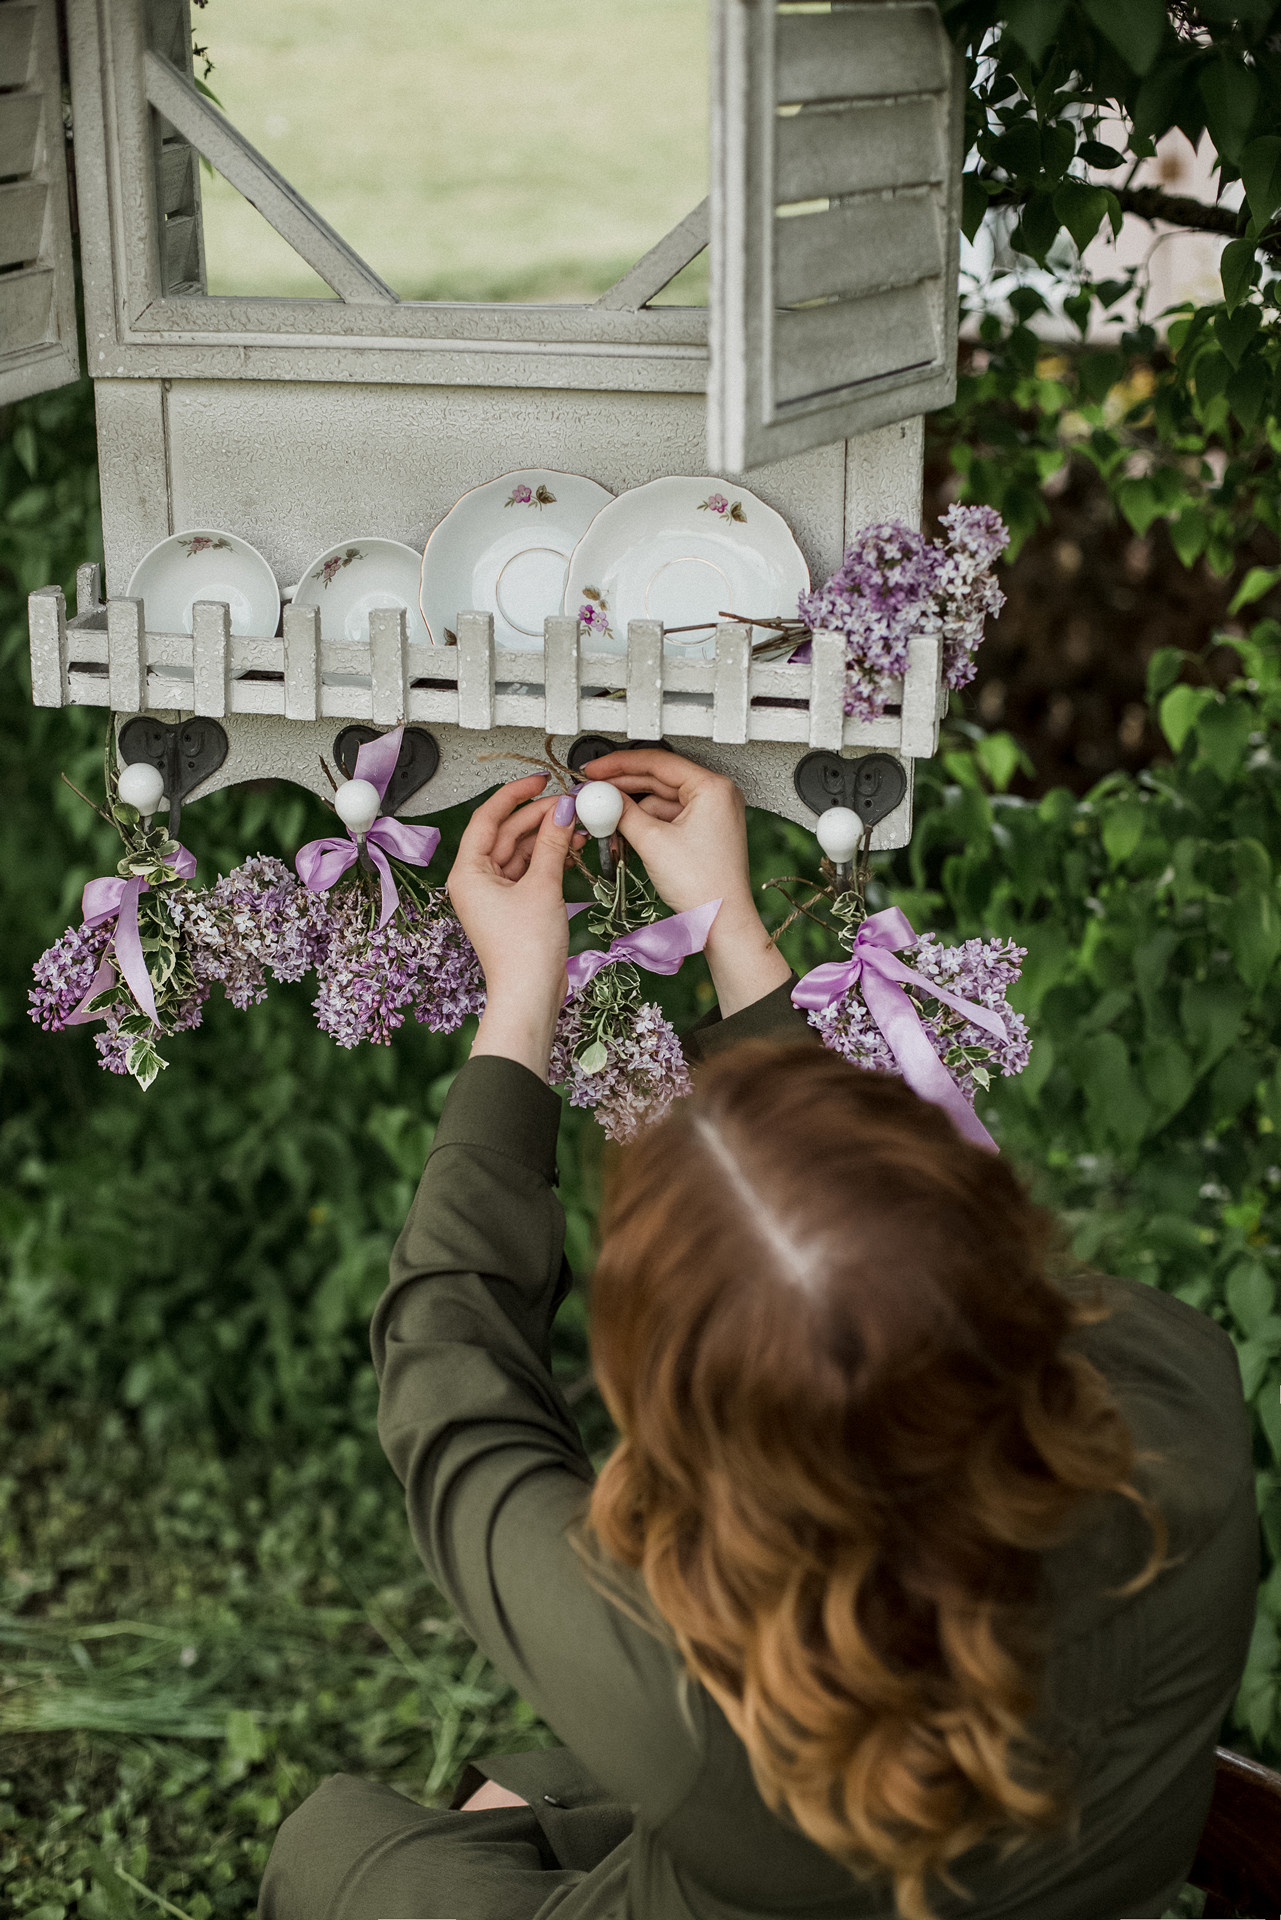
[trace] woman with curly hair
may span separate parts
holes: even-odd
[[[694,1034],[695,1091],[618,1156],[591,1294],[593,1367],[620,1438],[597,1478],[550,1370],[550,1324],[570,1284],[554,1175],[559,1102],[544,1079],[568,953],[561,875],[574,838],[573,811],[517,780],[476,811],[451,877],[451,895],[485,970],[489,999],[469,1061],[454,1081],[373,1328],[383,1436],[424,1562],[480,1646],[566,1744],[469,1768],[452,1809],[430,1809],[347,1775],[329,1780],[284,1823],[263,1882],[262,1920],[606,1920],[946,1920],[1106,1920],[1162,1914],[1190,1867],[1212,1790],[1215,1741],[1244,1667],[1258,1574],[1252,1461],[1234,1349],[1211,1320],[1145,1285],[1051,1275],[1048,1224],[1010,1169],[890,1076],[862,1073],[814,1044],[751,899],[741,798],[730,782],[659,751],[611,754],[587,770],[632,792],[620,826],[672,908],[723,901],[706,949],[720,1011]]]

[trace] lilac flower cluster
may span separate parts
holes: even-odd
[[[608,1057],[604,1066],[594,1073],[585,1073],[576,1057],[586,1038],[583,1010],[574,999],[561,1012],[556,1028],[548,1079],[565,1087],[572,1106],[592,1109],[607,1136],[614,1141],[628,1141],[643,1127],[661,1118],[674,1100],[690,1092],[691,1080],[677,1034],[654,1003],[643,1003],[621,1029],[615,1029],[606,1042]]]
[[[845,711],[861,719],[872,719],[885,710],[892,678],[905,672],[909,639],[938,617],[931,602],[935,569],[931,546],[922,535],[897,522],[865,527],[845,550],[841,568],[821,587],[799,597],[800,618],[811,629],[845,634],[847,667]]]
[[[36,985],[28,994],[31,1018],[47,1032],[62,1031],[89,990],[95,974],[114,933],[114,925],[105,922],[95,928],[70,928],[39,957],[32,970]],[[96,1015],[103,1023],[93,1038],[103,1069],[122,1075],[131,1071],[127,1063],[129,1051],[138,1037],[139,1015],[126,993]],[[200,1026],[209,986],[198,982],[194,990],[167,1014],[165,1032],[185,1031]],[[149,1037],[154,1046],[162,1039],[161,1028],[151,1025]],[[134,1030],[122,1030],[122,1023],[128,1021]]]
[[[944,681],[950,688],[965,685],[974,674],[973,655],[982,638],[985,617],[998,613],[1005,599],[992,576],[994,562],[1008,541],[1008,532],[992,508],[957,505],[944,516],[947,542],[932,542],[899,521],[865,527],[846,549],[841,566],[824,585],[799,597],[800,620],[812,631],[838,632],[846,636],[846,712],[862,720],[878,717],[887,706],[893,681],[906,671],[909,639],[920,633],[937,632],[942,636]]]
[[[233,1005],[242,1010],[266,997],[268,972],[280,982],[299,981],[315,963],[319,941],[312,896],[281,861],[269,856],[252,856],[208,890],[184,889],[171,902],[196,979],[206,987],[220,981]]]
[[[36,985],[28,994],[32,1019],[47,1032],[61,1031],[88,991],[113,930],[108,922],[93,928],[70,928],[39,957],[32,970]]]
[[[316,946],[315,967],[320,985],[313,1005],[318,1026],[345,1049],[365,1041],[386,1045],[408,1012],[434,1032],[451,1032],[484,1006],[484,984],[478,960],[457,919],[448,911],[444,889],[429,890],[426,907],[417,905],[402,892],[398,914],[381,929],[370,926],[369,902],[358,887],[337,887],[312,898]]]
[[[94,1043],[103,1070],[122,1075],[130,1074],[129,1053],[137,1039],[141,1018],[135,1009],[122,1002],[107,1006],[102,1015],[103,1025],[94,1035]],[[169,1035],[195,1029],[202,1024],[204,1004],[209,994],[209,986],[203,984],[167,1014],[164,1030],[153,1024],[144,1034],[154,1049]],[[123,1022],[129,1022],[134,1030],[122,1029]]]
[[[993,1067],[1004,1075],[1020,1074],[1031,1055],[1025,1020],[1006,1005],[1006,991],[1017,980],[1026,951],[1009,941],[971,939],[957,946],[946,946],[933,933],[926,933],[904,958],[915,971],[964,998],[1002,1015],[1008,1037],[1001,1042],[940,1004],[932,1015],[921,1006],[926,997],[921,988],[904,987],[921,1011],[921,1025],[932,1047],[943,1060],[960,1048],[980,1055],[977,1059],[954,1060],[947,1068],[972,1106],[978,1084],[975,1075]],[[900,1071],[888,1046],[867,1008],[858,984],[826,1009],[808,1015],[826,1045],[862,1069],[894,1073]]]
[[[996,562],[1008,543],[1009,534],[997,511],[990,507],[955,504],[941,517],[948,536],[947,546],[939,546],[935,592],[942,624],[943,678],[948,688],[959,689],[975,677],[974,657],[983,638],[985,619],[998,616],[1006,600],[992,573]]]
[[[372,900],[360,884],[311,893],[281,861],[268,856],[252,856],[210,888],[177,887],[167,897],[189,990],[165,1004],[163,1026],[146,1029],[127,994],[104,1009],[95,1042],[104,1070],[126,1074],[130,1049],[142,1034],[154,1048],[164,1036],[198,1027],[212,986],[219,982],[234,1005],[243,1010],[266,997],[268,977],[291,983],[314,971],[319,985],[313,1005],[318,1025],[344,1048],[366,1041],[385,1045],[408,1013],[435,1032],[451,1032],[484,1005],[484,985],[478,960],[442,889],[428,890],[417,900],[404,888],[396,916],[381,930],[372,925]],[[92,929],[71,928],[35,963],[30,1016],[48,1031],[60,1031],[85,995],[115,929],[108,923]]]

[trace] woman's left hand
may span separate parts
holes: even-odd
[[[486,982],[486,1007],[471,1053],[511,1057],[545,1079],[556,1019],[567,989],[568,922],[563,893],[564,866],[576,840],[580,845],[586,836],[575,833],[573,801],[555,796],[539,797],[545,776],[536,774],[508,783],[473,812],[449,876],[448,889],[454,909],[479,958]]]

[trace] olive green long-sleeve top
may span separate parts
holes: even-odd
[[[886,1881],[857,1879],[760,1800],[741,1741],[662,1635],[637,1623],[650,1609],[631,1574],[632,1605],[621,1609],[588,1578],[572,1536],[583,1514],[593,1473],[550,1367],[550,1328],[570,1283],[554,1176],[560,1098],[530,1071],[503,1058],[477,1057],[454,1080],[372,1330],[383,1446],[404,1487],[412,1532],[426,1566],[474,1638],[613,1800],[634,1810],[630,1838],[554,1901],[558,1920],[743,1920],[759,1916],[890,1920],[896,1910]],[[1160,1457],[1139,1478],[1167,1515],[1174,1564],[1129,1600],[1111,1593],[1145,1562],[1151,1538],[1144,1520],[1119,1496],[1100,1503],[1075,1541],[1044,1558],[1053,1645],[1040,1724],[1075,1768],[1076,1830],[1001,1859],[993,1848],[975,1849],[956,1869],[973,1901],[936,1890],[935,1912],[993,1920],[1107,1920],[1158,1913],[1189,1868],[1210,1799],[1215,1741],[1242,1674],[1259,1571],[1252,1463],[1238,1370],[1229,1338],[1205,1316],[1142,1284],[1107,1282],[1112,1316],[1072,1336],[1109,1380],[1141,1450]],[[753,1033],[793,1040],[805,1029],[783,988],[705,1034],[706,1051]]]

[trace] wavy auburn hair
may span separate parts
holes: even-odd
[[[592,1310],[595,1373],[622,1437],[596,1483],[588,1523],[607,1554],[639,1571],[686,1662],[744,1741],[762,1797],[857,1873],[887,1872],[907,1920],[928,1920],[927,1881],[982,1839],[1014,1842],[1068,1817],[1067,1785],[1029,1731],[1045,1662],[1040,1555],[1069,1536],[1090,1496],[1118,1493],[1140,1505],[1154,1529],[1154,1554],[1130,1588],[1154,1576],[1164,1554],[1164,1524],[1133,1487],[1134,1443],[1099,1374],[1064,1342],[1102,1309],[1074,1305],[1045,1274],[1050,1227],[1003,1161],[963,1140],[945,1116],[889,1076],[858,1071],[824,1048],[751,1044],[704,1068],[693,1093],[621,1155],[607,1200]]]

